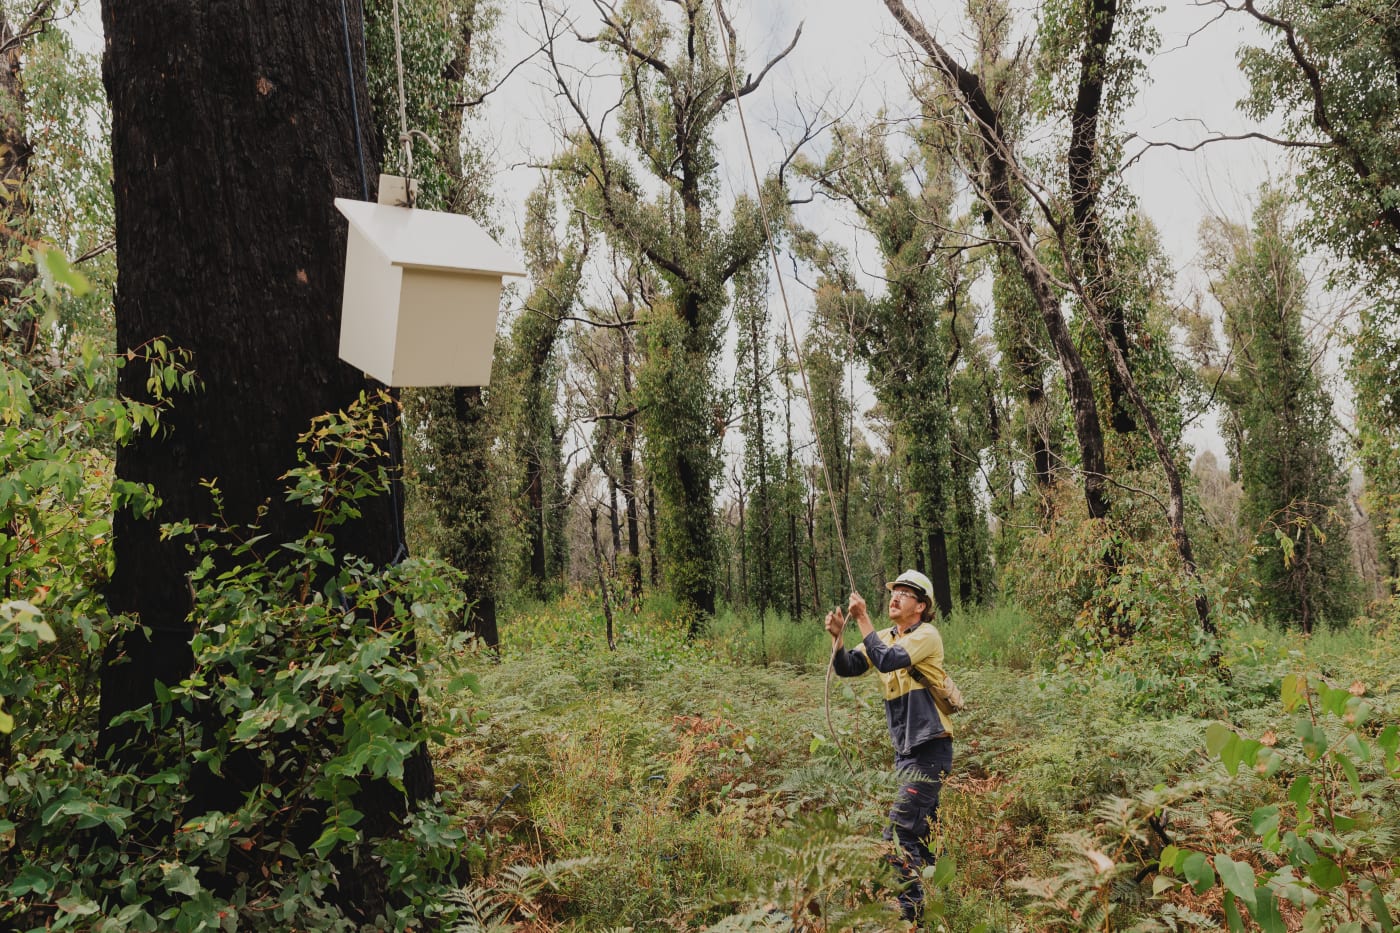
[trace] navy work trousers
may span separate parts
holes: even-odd
[[[899,851],[891,860],[905,885],[898,898],[901,914],[906,920],[918,920],[922,914],[923,892],[920,876],[921,868],[934,863],[935,857],[927,844],[937,818],[937,811],[942,784],[952,765],[953,750],[951,736],[929,740],[911,749],[907,755],[896,754],[895,767],[903,782],[890,813],[890,824],[885,831],[884,838],[898,842]]]

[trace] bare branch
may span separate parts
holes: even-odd
[[[596,412],[590,416],[581,417],[579,421],[589,422],[612,421],[627,421],[637,416],[644,408],[635,406],[625,411],[619,412]]]
[[[738,88],[737,92],[727,84],[717,98],[717,107],[737,98],[746,96],[756,90],[772,68],[789,55],[794,49],[802,34],[803,22],[799,24],[788,46],[766,64],[757,76],[746,75],[745,83]],[[735,31],[721,5],[717,4],[716,7],[729,35],[730,47],[737,55],[737,39]]]
[[[581,123],[598,162],[598,172],[594,174],[603,202],[604,212],[610,225],[619,232],[625,229],[618,217],[617,195],[614,189],[607,153],[601,134],[601,126],[594,126],[581,102],[565,78],[555,52],[554,43],[556,34],[549,30],[546,18],[546,34],[545,51],[558,88]],[[690,278],[685,268],[672,257],[662,253],[654,244],[635,236],[634,244],[647,258],[669,273],[684,281]],[[539,4],[542,17],[547,17],[543,0]],[[608,113],[623,105],[620,100]]]
[[[648,65],[663,75],[669,74],[670,68],[667,63],[637,48],[630,38],[630,22],[624,22],[614,6],[602,0],[594,0],[594,5],[599,11],[607,27],[613,31],[611,35],[601,32],[594,36],[585,36],[574,29],[574,34],[579,41],[589,44],[603,44],[613,46],[638,61]]]
[[[1195,152],[1212,143],[1228,141],[1238,141],[1257,140],[1288,148],[1310,148],[1321,149],[1336,148],[1336,143],[1277,138],[1263,133],[1254,132],[1233,135],[1221,134],[1208,137],[1190,145],[1185,145],[1169,141],[1157,141],[1143,140],[1144,145],[1139,151],[1119,166],[1119,172],[1126,170],[1137,162],[1152,148],[1169,148],[1184,152]]]
[[[75,258],[71,263],[75,265],[88,261],[114,249],[115,245],[115,239],[103,242],[97,245]]]
[[[539,46],[536,50],[514,64],[492,87],[472,99],[451,102],[450,106],[454,108],[469,109],[480,105],[492,94],[499,90],[510,77],[522,66],[531,61],[542,52],[546,51],[548,47],[548,40]]]

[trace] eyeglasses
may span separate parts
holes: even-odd
[[[903,599],[911,599],[917,601],[923,601],[919,595],[907,590],[896,589],[890,592],[890,600],[893,601],[898,598]]]

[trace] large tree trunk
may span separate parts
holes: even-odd
[[[164,502],[153,519],[117,512],[114,532],[115,570],[107,596],[114,611],[133,614],[151,631],[108,646],[102,675],[101,742],[111,750],[131,736],[131,727],[112,728],[114,716],[154,700],[154,682],[177,683],[190,671],[190,598],[186,577],[192,562],[182,542],[162,542],[158,524],[169,519],[216,520],[201,480],[217,478],[224,502],[221,522],[251,523],[265,504],[261,525],[273,543],[298,538],[305,530],[306,514],[283,497],[279,477],[295,464],[296,439],[315,415],[343,408],[372,386],[362,373],[336,359],[346,226],[332,204],[336,196],[364,197],[378,163],[372,121],[351,102],[365,102],[364,61],[347,62],[348,37],[361,35],[354,3],[345,22],[339,5],[273,0],[242,0],[210,5],[171,0],[104,0],[104,79],[111,105],[116,234],[121,261],[116,297],[117,350],[138,352],[159,336],[191,353],[203,390],[180,396],[159,437],[143,435],[117,455],[118,478],[153,485]],[[382,565],[394,560],[403,540],[401,497],[387,495],[362,502],[362,517],[336,530],[336,548]],[[404,795],[382,783],[368,788],[355,806],[367,815],[360,827],[369,838],[387,831],[404,808]],[[239,800],[249,775],[197,773],[197,803],[224,807]],[[372,905],[383,893],[372,878],[347,877],[342,889],[350,905]],[[422,753],[404,777],[410,799],[431,792],[432,766]],[[119,391],[147,399],[142,366],[122,369]]]
[[[465,627],[491,648],[500,647],[496,615],[496,530],[491,520],[489,451],[494,440],[494,427],[480,387],[459,388],[424,391],[419,397],[439,394],[435,402],[427,402],[441,416],[455,415],[461,423],[430,425],[428,454],[438,469],[439,483],[433,500],[447,546],[442,555],[465,576],[464,595],[468,606],[464,618]],[[463,162],[461,145],[467,112],[466,107],[449,107],[443,112],[438,151],[450,182],[441,210],[470,215],[480,222],[486,221],[487,202]],[[443,69],[442,78],[452,98],[467,97],[473,38],[480,18],[478,9],[459,11],[455,39],[456,53]],[[546,340],[545,353],[553,341]]]

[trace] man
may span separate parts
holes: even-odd
[[[952,710],[940,694],[945,681],[944,652],[940,634],[929,621],[933,610],[930,580],[922,573],[909,569],[886,587],[891,593],[887,612],[893,628],[877,632],[871,622],[865,601],[857,591],[850,594],[848,612],[859,628],[863,643],[850,651],[839,647],[846,620],[839,608],[826,615],[825,626],[833,639],[835,673],[843,677],[858,676],[873,667],[882,679],[888,728],[895,750],[895,769],[904,779],[891,813],[884,837],[897,842],[901,854],[891,859],[906,885],[898,897],[902,918],[916,922],[921,919],[923,900],[920,870],[935,859],[927,844],[937,812],[941,786],[952,765],[952,743],[948,717]]]

